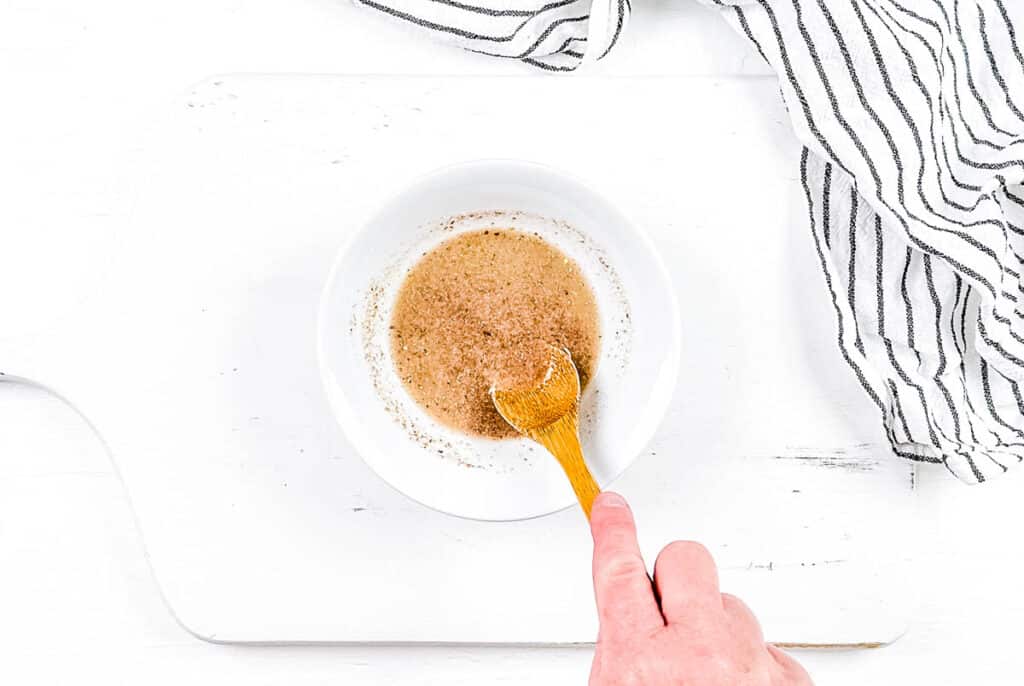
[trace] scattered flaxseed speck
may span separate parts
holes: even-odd
[[[371,383],[382,406],[404,433],[427,454],[456,466],[506,472],[533,468],[541,451],[526,443],[520,447],[531,455],[530,461],[495,459],[492,450],[480,442],[438,425],[405,390],[412,379],[399,374],[393,361],[391,340],[394,329],[389,329],[399,287],[419,258],[447,237],[467,232],[489,230],[501,228],[514,228],[531,240],[535,227],[543,227],[535,233],[556,246],[566,247],[568,256],[582,266],[582,271],[596,288],[595,294],[606,314],[607,335],[599,335],[602,375],[621,375],[627,371],[632,341],[632,326],[622,320],[622,313],[630,308],[622,282],[610,262],[599,258],[607,254],[584,231],[565,221],[519,211],[491,210],[459,214],[421,225],[421,239],[402,248],[403,252],[372,281],[360,295],[350,314],[352,318],[349,331],[361,348]],[[599,389],[590,385],[580,407],[580,432],[583,437],[592,432],[599,405]]]

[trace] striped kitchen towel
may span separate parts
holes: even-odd
[[[958,477],[973,484],[1000,474],[1024,459],[1024,148],[1024,56],[1016,26],[1024,26],[1024,6],[1007,0],[705,0],[747,38],[777,74],[796,135],[804,146],[799,171],[807,202],[807,221],[837,320],[837,339],[843,358],[877,408],[895,453],[911,460],[942,463]],[[570,71],[609,52],[622,33],[631,10],[630,0],[377,0],[355,1],[451,38],[470,50],[520,59],[547,70]]]
[[[358,4],[384,12],[406,23],[432,31],[438,36],[473,51],[497,57],[518,59],[540,68],[551,71],[572,71],[583,62],[599,59],[609,52],[623,32],[631,7],[631,0],[556,0],[545,3],[541,0],[473,0],[469,2],[458,0],[353,0]]]

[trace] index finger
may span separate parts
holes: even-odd
[[[605,637],[611,634],[627,634],[652,631],[665,625],[655,597],[653,588],[640,552],[633,515],[626,501],[617,493],[605,492],[596,497],[591,514],[591,525],[594,542],[593,575],[601,635]]]

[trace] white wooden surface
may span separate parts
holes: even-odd
[[[17,683],[179,683],[185,679],[201,683],[522,683],[581,683],[591,657],[588,650],[445,648],[422,649],[362,648],[239,650],[196,642],[172,622],[160,603],[118,486],[98,445],[77,419],[51,399],[8,383],[0,388],[0,523],[0,604],[5,610],[0,626],[1,676]],[[0,73],[8,102],[0,114],[2,144],[0,225],[43,237],[70,221],[85,231],[119,225],[126,212],[122,182],[111,176],[110,151],[140,126],[134,120],[141,107],[209,73],[230,70],[339,71],[352,64],[357,72],[372,64],[391,72],[515,70],[417,43],[345,6],[328,3],[179,3],[161,8],[109,1],[82,5],[57,1],[45,7],[15,1],[0,8]],[[920,559],[913,577],[923,601],[911,633],[882,651],[801,655],[821,683],[1016,683],[1024,664],[1013,631],[1024,619],[1024,596],[1017,581],[1024,570],[1021,542],[1011,531],[1021,512],[1019,474],[982,489],[965,489],[935,471],[920,474]],[[740,43],[686,3],[640,6],[646,19],[632,27],[652,41],[644,47],[632,39],[622,57],[603,68],[610,70],[675,69],[646,62],[644,55],[685,54],[680,62],[708,69],[707,54],[737,56],[751,62]],[[7,262],[0,273],[3,314],[29,323],[67,299],[46,291],[46,272]],[[75,267],[73,240],[59,253],[48,251],[54,269]],[[383,40],[389,49],[372,59],[370,45]],[[710,68],[737,66],[732,56]]]
[[[803,192],[795,176],[798,153],[773,78],[431,78],[213,76],[159,111],[134,168],[139,186],[129,226],[105,253],[82,251],[81,260],[104,265],[94,285],[68,280],[62,289],[82,297],[75,311],[35,333],[0,337],[2,368],[54,388],[94,423],[125,479],[149,554],[171,607],[191,631],[215,641],[338,642],[585,643],[597,635],[589,573],[590,538],[576,509],[520,522],[476,522],[434,512],[392,491],[363,464],[332,422],[313,354],[317,304],[336,250],[382,199],[433,168],[474,158],[521,158],[577,173],[651,235],[674,280],[683,320],[683,359],[674,402],[648,450],[613,486],[630,497],[643,524],[642,544],[649,559],[673,536],[705,540],[721,565],[723,587],[746,598],[774,642],[824,645],[886,643],[902,633],[909,618],[905,592],[906,528],[912,495],[910,464],[890,458],[869,401],[842,365],[828,299],[805,227]],[[627,138],[606,135],[640,116],[644,125]],[[481,614],[478,600],[495,585],[504,589]],[[403,607],[404,620],[396,623],[382,608]],[[599,460],[593,464],[599,480],[608,466]]]

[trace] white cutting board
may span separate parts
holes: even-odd
[[[159,113],[133,167],[140,187],[129,230],[109,240],[84,241],[67,227],[87,267],[48,276],[49,287],[66,291],[68,306],[40,326],[0,333],[0,371],[36,380],[65,396],[96,426],[123,474],[161,587],[176,616],[198,636],[216,641],[566,643],[593,641],[596,631],[589,576],[590,537],[577,510],[516,523],[481,523],[442,515],[407,500],[371,474],[338,432],[320,387],[314,354],[317,299],[337,248],[375,205],[419,174],[449,163],[484,157],[512,157],[547,163],[581,176],[651,234],[670,267],[683,312],[683,363],[674,405],[649,449],[614,486],[634,503],[647,559],[672,538],[698,538],[711,548],[722,568],[722,587],[747,599],[773,641],[809,644],[887,643],[903,632],[909,617],[906,571],[914,469],[888,453],[874,409],[840,359],[832,312],[813,250],[797,173],[798,148],[771,78],[414,78],[298,76],[223,76],[209,79]]]

